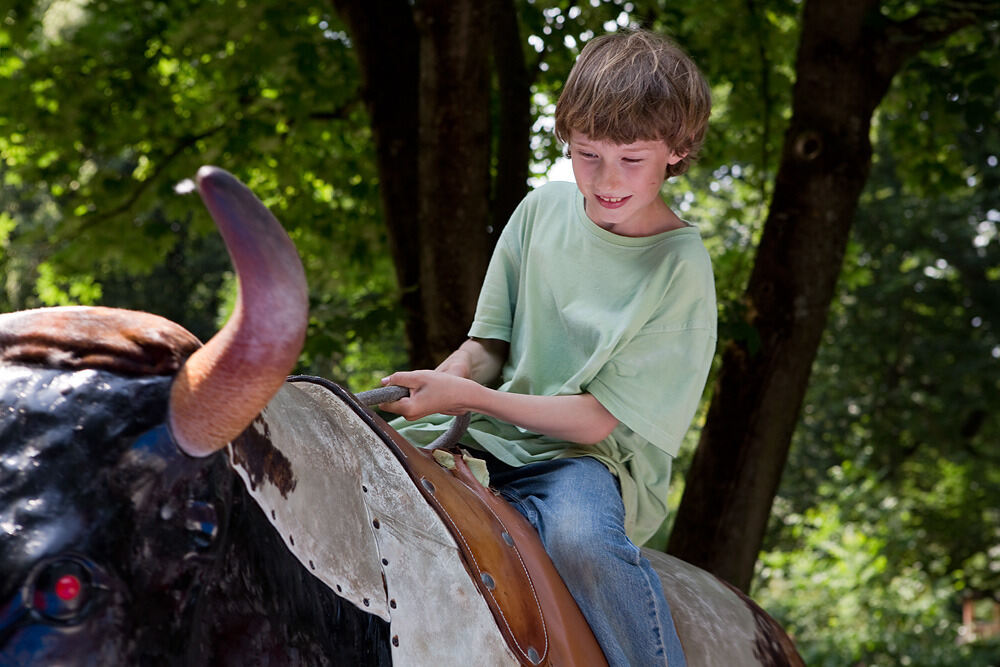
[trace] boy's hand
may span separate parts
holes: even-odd
[[[397,372],[382,380],[382,385],[394,385],[406,387],[410,390],[410,396],[394,402],[381,404],[381,409],[398,414],[409,420],[414,420],[431,414],[460,415],[468,412],[467,401],[471,393],[482,388],[478,383],[443,370],[418,370],[420,371]]]

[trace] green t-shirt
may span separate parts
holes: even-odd
[[[499,390],[534,395],[574,395],[588,391],[621,422],[608,438],[592,446],[579,445],[540,435],[483,415],[474,415],[463,444],[488,451],[501,460],[516,466],[540,460],[585,455],[600,459],[618,477],[626,510],[626,532],[637,545],[651,538],[665,518],[671,464],[697,407],[715,350],[717,313],[711,263],[697,230],[692,226],[642,238],[622,237],[596,226],[585,214],[583,200],[575,184],[556,182],[533,191],[522,201],[501,235],[482,288],[470,337],[509,341],[509,355],[502,372]],[[435,415],[414,422],[394,421],[403,436],[425,445],[444,429],[451,418]]]

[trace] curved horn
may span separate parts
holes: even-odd
[[[207,166],[197,171],[197,187],[225,242],[239,280],[239,291],[234,311],[222,330],[188,359],[176,376],[171,389],[167,424],[181,450],[193,456],[205,456],[223,447],[243,431],[279,389],[294,366],[304,341],[308,320],[308,295],[304,271],[294,245],[277,220],[246,186],[223,169]]]

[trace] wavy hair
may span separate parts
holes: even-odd
[[[711,108],[711,96],[708,84],[690,57],[669,39],[645,30],[612,33],[590,40],[583,49],[568,78],[557,103],[555,117],[555,135],[561,141],[567,144],[574,130],[592,139],[611,141],[617,144],[627,144],[643,140],[663,140],[673,152],[685,156],[676,165],[668,165],[666,177],[683,174],[696,157],[704,139]]]

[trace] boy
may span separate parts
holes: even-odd
[[[641,31],[607,35],[588,42],[571,72],[556,108],[556,137],[567,143],[577,184],[551,183],[530,193],[515,211],[500,237],[481,292],[469,339],[434,371],[396,372],[382,382],[410,388],[410,397],[381,407],[420,422],[395,424],[406,437],[425,445],[447,426],[444,416],[476,412],[462,444],[485,451],[493,486],[536,527],[546,549],[594,631],[610,665],[684,665],[684,659],[658,578],[636,546],[650,538],[664,520],[671,463],[697,406],[715,349],[716,309],[711,265],[697,230],[676,216],[658,194],[666,178],[684,172],[704,138],[710,107],[709,88],[693,63],[675,45],[652,33]]]

